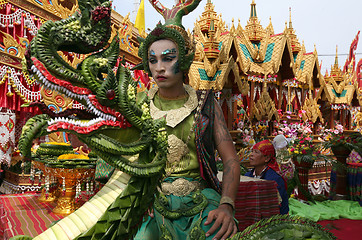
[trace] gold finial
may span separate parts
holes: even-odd
[[[213,17],[210,22],[209,32],[214,32],[215,30],[214,21]]]
[[[338,45],[336,45],[336,50],[335,63],[334,65],[338,68]]]
[[[252,0],[251,7],[250,19],[251,18],[257,18],[256,8],[256,4],[254,0]]]
[[[289,28],[292,28],[291,13],[291,7],[289,7]]]

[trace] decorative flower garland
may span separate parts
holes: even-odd
[[[24,30],[25,31],[25,29],[30,29],[29,33],[33,36],[37,35],[38,29],[31,16],[30,13],[22,9],[18,9],[13,13],[8,15],[4,14],[0,14],[0,26],[4,28],[8,26],[10,28],[14,27],[14,24],[20,25],[22,22],[22,17],[24,17]],[[23,37],[27,37],[25,33],[25,32]]]
[[[268,75],[267,78],[266,78],[262,76],[248,75],[248,80],[254,82],[263,82],[272,83],[276,83],[277,75],[273,76],[272,75]]]
[[[322,195],[326,194],[330,192],[330,181],[328,180],[316,180],[312,181],[309,181],[308,184],[308,188],[312,195]]]
[[[295,78],[291,79],[287,79],[282,81],[282,85],[288,87],[298,87],[299,85],[299,81]]]
[[[331,109],[334,110],[338,110],[345,109],[349,110],[350,108],[350,106],[346,104],[331,104]]]
[[[0,84],[4,83],[7,78],[8,82],[8,91],[7,95],[12,97],[13,93],[12,94],[11,90],[10,86],[12,86],[17,94],[18,96],[19,94],[20,98],[27,102],[32,101],[38,101],[41,99],[41,95],[40,91],[34,92],[28,89],[23,85],[18,76],[22,76],[20,75],[22,74],[13,68],[5,65],[1,65],[3,66],[0,66]]]

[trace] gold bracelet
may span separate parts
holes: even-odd
[[[223,204],[229,204],[232,208],[234,212],[235,210],[235,206],[234,202],[231,198],[227,196],[223,196],[220,201],[220,205]]]

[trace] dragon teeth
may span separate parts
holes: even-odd
[[[39,79],[45,87],[51,90],[59,92],[63,92],[68,96],[73,99],[76,99],[85,100],[88,106],[92,113],[99,117],[100,117],[101,120],[107,120],[116,121],[116,117],[107,114],[103,112],[98,110],[91,102],[87,96],[83,95],[79,95],[72,92],[66,88],[60,86],[52,83],[53,82],[48,81],[46,77],[42,75],[42,74],[39,69],[37,69],[35,65],[31,65],[31,70],[37,75]]]

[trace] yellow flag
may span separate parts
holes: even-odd
[[[141,0],[141,1],[137,14],[135,22],[135,27],[139,30],[140,34],[144,29],[145,31],[145,25],[144,8],[144,0]]]

